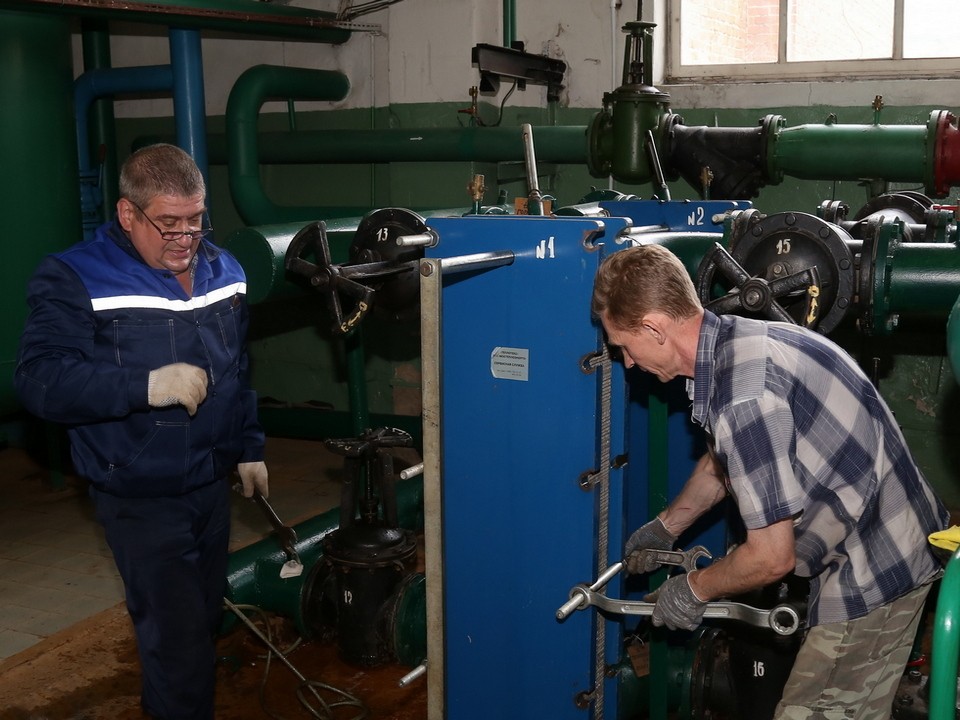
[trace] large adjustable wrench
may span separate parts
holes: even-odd
[[[713,619],[729,619],[744,622],[757,627],[768,628],[780,635],[793,635],[803,624],[798,610],[788,603],[782,603],[770,609],[762,609],[741,603],[729,601],[707,602],[703,617]],[[594,606],[613,614],[647,616],[652,614],[655,603],[636,601],[627,601],[607,597],[598,592],[605,585],[623,568],[624,563],[620,562],[608,567],[592,585],[578,584],[570,590],[570,599],[557,610],[556,617],[558,621],[563,621],[575,611]]]

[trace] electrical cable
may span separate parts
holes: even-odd
[[[224,603],[268,648],[265,667],[259,690],[259,697],[262,708],[267,715],[275,720],[286,720],[267,709],[265,702],[265,688],[271,665],[271,659],[275,654],[301,682],[296,691],[297,698],[310,716],[319,720],[334,720],[333,711],[339,708],[354,707],[359,713],[345,719],[341,717],[339,720],[363,720],[370,716],[370,712],[360,699],[345,691],[322,682],[307,679],[292,663],[286,656],[301,644],[302,638],[298,638],[285,652],[278,649],[272,641],[267,615],[262,609],[252,605],[237,605],[224,597]],[[245,614],[244,610],[258,613],[263,618],[266,629],[263,633],[250,618]],[[320,706],[319,710],[311,704],[312,700],[306,696],[308,690]],[[321,689],[335,698],[327,702],[320,694]]]
[[[503,118],[503,112],[505,103],[515,90],[517,86],[517,81],[514,81],[510,89],[506,94],[502,100],[500,104],[499,110],[499,114],[497,120],[493,125],[493,127],[499,127]]]

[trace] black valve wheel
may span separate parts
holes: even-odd
[[[855,288],[855,272],[853,256],[849,245],[853,239],[840,227],[805,213],[783,213],[764,217],[754,212],[743,223],[733,223],[729,253],[719,242],[704,257],[698,269],[696,285],[699,298],[705,307],[718,314],[733,313],[798,324],[825,334],[837,327],[852,305]]]
[[[730,291],[718,298],[704,302],[704,307],[717,314],[741,314],[761,316],[771,320],[793,323],[813,327],[819,318],[819,276],[815,266],[769,282],[761,277],[752,277],[722,245],[715,243],[713,249],[703,258],[698,275],[698,292],[702,302],[714,284],[714,271],[719,270],[726,280],[734,286]],[[792,299],[803,295],[805,299],[804,312],[797,319],[783,305],[794,309],[795,303],[781,305],[781,299]]]
[[[325,295],[328,308],[333,318],[333,329],[336,333],[347,334],[360,324],[374,305],[375,287],[391,277],[410,273],[413,268],[389,261],[362,263],[334,264],[331,260],[331,254],[324,221],[318,221],[305,226],[293,238],[285,254],[285,267],[287,271],[306,278],[313,288]],[[306,258],[312,254],[314,262]]]

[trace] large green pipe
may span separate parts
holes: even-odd
[[[954,243],[904,243],[897,246],[895,254],[890,262],[887,284],[888,290],[888,308],[890,312],[905,316],[931,318],[937,320],[946,320],[960,292],[960,247]]]
[[[947,565],[940,587],[936,607],[933,637],[931,673],[929,687],[929,720],[955,720],[956,711],[958,659],[960,656],[960,548],[958,548]]]
[[[14,412],[19,408],[12,382],[19,339],[28,311],[25,299],[27,280],[44,255],[66,248],[82,238],[77,152],[71,103],[73,77],[69,18],[0,10],[0,118],[1,197],[5,208],[4,235],[13,252],[7,252],[0,273],[0,285],[4,293],[4,320],[0,328],[0,416]]]
[[[955,380],[960,384],[960,297],[958,297],[950,313],[947,323],[947,354],[950,360]]]
[[[338,129],[284,133],[263,133],[258,137],[262,143],[262,158],[268,154],[271,162],[291,164],[316,163],[357,164],[395,162],[475,161],[490,162],[524,160],[523,137],[519,128],[475,126],[460,128],[354,130]],[[586,162],[586,126],[542,126],[533,129],[537,162],[581,164]],[[231,121],[228,108],[228,126]]]
[[[320,208],[310,209],[277,206],[267,197],[260,180],[258,145],[258,114],[263,103],[270,98],[325,100],[340,100],[346,97],[350,87],[349,80],[342,72],[261,65],[247,69],[235,83],[229,95],[226,111],[228,153],[229,185],[236,207],[248,225],[258,225],[318,219],[326,216]]]
[[[279,163],[362,163],[448,161],[518,161],[526,158],[522,135],[517,128],[469,128],[301,131],[269,135],[268,141],[258,133],[258,114],[263,103],[269,98],[324,100],[340,100],[349,92],[349,80],[339,72],[270,66],[251,67],[239,77],[231,90],[226,109],[227,149],[230,189],[235,204],[247,225],[266,225],[301,221],[305,222],[329,216],[329,210],[322,207],[278,206],[268,198],[260,179],[261,143],[269,144],[269,160]],[[536,128],[535,139],[538,159],[544,162],[582,163],[586,161],[586,128],[581,126]]]
[[[152,0],[148,3],[131,0],[5,0],[4,5],[26,11],[38,11],[44,15],[57,14],[81,17],[164,25],[191,29],[200,28],[247,34],[294,38],[334,44],[346,42],[351,36],[351,31],[338,27],[334,13],[253,0]]]
[[[247,299],[250,304],[257,304],[271,298],[276,299],[304,294],[304,285],[292,282],[285,269],[285,257],[287,249],[295,234],[301,230],[307,222],[240,228],[227,238],[224,245],[237,259],[243,267],[247,278]],[[326,223],[332,263],[345,263],[348,259],[348,249],[359,223],[359,218],[329,219]]]
[[[928,130],[926,126],[806,124],[800,126],[775,129],[771,152],[767,159],[767,174],[777,182],[785,175],[803,179],[818,179],[855,180],[865,178],[880,178],[890,181],[923,182],[928,175],[929,163],[932,159],[932,151],[928,144]]]
[[[309,221],[301,221],[241,228],[230,235],[223,245],[236,257],[243,267],[247,277],[247,298],[249,303],[255,304],[271,299],[278,299],[302,295],[307,285],[292,282],[285,268],[286,252],[293,238]],[[362,217],[325,219],[332,263],[348,263],[350,247]],[[415,210],[425,218],[438,217],[458,217],[467,213],[469,208]],[[329,208],[315,208],[320,217],[328,217]]]

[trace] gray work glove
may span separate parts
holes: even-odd
[[[261,461],[256,461],[252,462],[238,463],[237,470],[242,483],[244,497],[249,498],[254,496],[254,490],[257,490],[264,498],[268,498],[268,471],[265,462]]]
[[[700,625],[707,603],[699,598],[692,589],[689,582],[689,573],[683,573],[669,578],[654,592],[645,596],[645,601],[655,603],[651,618],[653,625],[658,626],[665,625],[672,630],[693,630]]]
[[[202,368],[184,363],[175,363],[150,371],[148,378],[148,403],[151,407],[160,408],[178,404],[183,405],[191,416],[195,414],[198,406],[205,399],[207,390],[207,374]]]
[[[639,528],[629,537],[625,545],[625,566],[628,574],[637,574],[653,572],[659,567],[659,563],[647,557],[643,551],[648,549],[659,550],[672,550],[678,538],[668,532],[659,517],[655,518]]]

